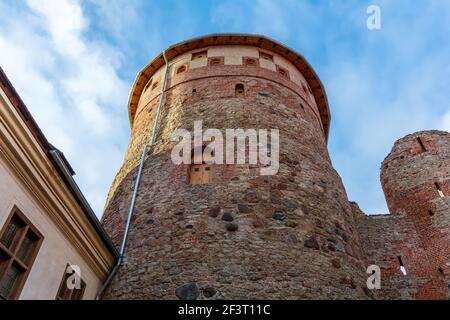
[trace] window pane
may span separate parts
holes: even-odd
[[[33,252],[37,239],[31,232],[28,232],[25,237],[17,254],[17,256],[23,263],[27,264],[29,261],[29,259]]]
[[[23,223],[16,217],[13,217],[8,225],[5,230],[1,238],[0,242],[8,248],[11,249],[14,242],[18,237],[20,233],[21,228],[23,227]]]
[[[86,284],[82,283],[80,289],[74,289],[72,295],[71,300],[82,300],[83,295],[84,291],[85,285]]]
[[[67,281],[69,276],[70,275],[66,273],[63,278],[57,297],[57,299],[62,300],[67,300],[69,299],[71,294],[71,290],[67,288]]]
[[[13,264],[6,272],[0,282],[0,294],[6,298],[9,298],[13,290],[16,283],[20,276],[21,272],[17,267]]]

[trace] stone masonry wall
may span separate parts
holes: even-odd
[[[450,256],[450,199],[449,195],[450,159],[450,133],[435,131],[425,131],[409,135],[396,142],[391,152],[382,163],[381,180],[391,215],[367,216],[362,213],[355,203],[353,209],[359,232],[366,265],[374,264],[380,266],[382,273],[382,289],[376,292],[377,297],[384,299],[449,299],[448,285],[450,278],[449,272]],[[400,263],[404,264],[407,274],[403,275],[400,269]]]
[[[238,65],[221,65],[196,68],[174,76],[170,81],[153,152],[146,160],[134,217],[130,229],[128,246],[124,262],[104,298],[139,299],[167,299],[186,298],[215,299],[223,298],[242,299],[369,298],[364,289],[366,279],[364,259],[360,246],[353,213],[340,177],[332,167],[327,150],[325,136],[315,103],[306,90],[276,72],[258,67]],[[213,179],[210,184],[192,185],[188,182],[188,165],[174,165],[169,157],[173,144],[169,137],[175,128],[192,129],[194,120],[203,120],[203,128],[231,128],[280,129],[280,166],[278,174],[273,176],[259,176],[259,165],[212,165]],[[136,165],[153,120],[157,102],[157,94],[140,108],[134,123],[130,145],[122,168],[113,185],[103,219],[103,224],[117,245],[120,241],[136,174]],[[235,97],[235,86],[238,82],[245,86],[244,97]]]

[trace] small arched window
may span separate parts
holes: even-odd
[[[182,65],[178,67],[176,71],[176,74],[179,74],[185,72],[187,69],[186,65]]]
[[[235,90],[235,97],[243,97],[245,96],[245,92],[244,85],[240,83],[238,83],[237,85],[236,83]]]
[[[248,57],[244,57],[243,60],[245,61],[243,61],[245,66],[258,66],[258,60],[255,58]]]

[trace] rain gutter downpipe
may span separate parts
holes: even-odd
[[[96,297],[96,301],[101,299],[106,289],[114,277],[120,267],[122,263],[124,258],[129,229],[133,215],[137,197],[142,173],[147,152],[151,151],[153,147],[155,140],[155,135],[159,118],[161,108],[164,101],[165,95],[165,89],[167,80],[168,68],[168,62],[164,50],[162,54],[164,59],[165,64],[165,68],[160,97],[155,119],[152,132],[150,141],[144,145],[143,151],[141,156],[140,163],[135,183],[134,188],[124,232],[121,244],[119,253],[119,257],[116,264],[106,280],[98,292]]]

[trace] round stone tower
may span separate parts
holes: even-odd
[[[352,213],[341,179],[332,166],[327,149],[327,139],[330,117],[325,91],[317,75],[302,56],[283,45],[265,37],[252,35],[221,34],[202,37],[174,45],[165,51],[169,66],[164,99],[158,124],[154,147],[146,158],[123,264],[106,292],[105,298],[148,299],[221,299],[239,299],[368,298],[364,291],[366,276]],[[261,164],[174,164],[170,154],[176,143],[170,138],[175,129],[194,130],[194,121],[203,121],[203,130],[214,128],[223,132],[227,129],[279,129],[279,168],[275,175],[261,175]],[[165,63],[162,53],[138,74],[130,95],[129,114],[132,131],[131,139],[123,165],[112,185],[102,222],[117,245],[121,239],[143,146],[149,140],[164,78]]]
[[[450,133],[440,131],[424,131],[409,135],[396,142],[392,150],[382,164],[381,180],[391,214],[403,214],[415,226],[415,230],[402,230],[402,232],[410,232],[412,237],[417,234],[417,245],[413,246],[403,247],[404,255],[398,259],[405,267],[409,277],[414,277],[418,279],[414,299],[446,299],[448,295],[448,282],[450,278]]]

